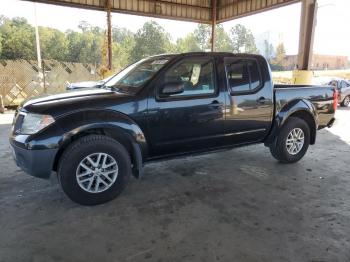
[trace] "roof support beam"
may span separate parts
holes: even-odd
[[[112,28],[111,21],[111,0],[106,0],[107,14],[107,36],[108,54],[108,70],[112,70],[112,31],[111,26]]]
[[[299,47],[297,65],[297,70],[310,70],[312,61],[312,57],[314,37],[315,28],[316,24],[317,12],[318,7],[317,6],[317,0],[302,0],[301,19],[300,24]]]

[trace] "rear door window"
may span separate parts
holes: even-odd
[[[226,58],[225,61],[225,66],[227,78],[227,83],[231,94],[248,93],[253,93],[262,86],[261,76],[257,61],[254,59]]]

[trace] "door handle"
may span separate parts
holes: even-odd
[[[260,97],[255,101],[260,104],[266,104],[264,103],[268,100],[264,97]]]
[[[211,102],[210,106],[213,107],[222,107],[223,105],[223,103],[221,103],[217,100],[215,100]]]

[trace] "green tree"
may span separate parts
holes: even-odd
[[[78,27],[82,32],[83,33],[89,32],[91,28],[91,26],[87,21],[83,20],[84,21],[80,21],[78,25]]]
[[[215,37],[215,51],[230,52],[232,51],[232,42],[229,36],[224,29],[222,24],[218,24],[217,26],[216,24]]]
[[[149,21],[144,24],[142,28],[138,30],[135,36],[135,46],[132,50],[131,55],[132,61],[135,61],[145,57],[157,54],[166,53],[170,51],[168,50],[172,47],[170,41],[170,36],[159,24],[154,21]]]
[[[62,61],[66,61],[67,60],[68,48],[68,43],[65,34],[59,30],[46,27],[40,27],[39,30],[41,48],[42,56],[45,59],[53,59]]]
[[[212,28],[208,25],[204,24],[198,24],[197,28],[195,29],[194,34],[195,38],[200,49],[200,50],[204,51],[210,49],[211,29]]]
[[[284,70],[285,65],[285,61],[286,53],[285,48],[283,42],[281,42],[281,43],[277,45],[276,50],[276,54],[274,58],[272,59],[271,64],[271,68],[274,70],[280,70],[278,71]]]
[[[257,54],[258,50],[256,46],[255,39],[251,31],[244,26],[245,25],[238,24],[231,28],[230,32],[230,36],[232,43],[232,49],[234,53],[253,53]]]
[[[176,52],[182,53],[186,52],[190,52],[201,51],[201,49],[194,34],[195,33],[189,33],[183,38],[181,38],[177,39],[176,44]]]
[[[273,57],[274,53],[274,48],[272,44],[270,43],[269,42],[269,41],[265,39],[264,42],[264,54],[263,54],[268,61],[270,62]]]
[[[35,59],[36,55],[35,48],[35,35],[34,28],[30,25],[28,23],[26,19],[17,17],[12,19],[7,19],[3,17],[1,19],[0,34],[2,35],[2,39],[1,43],[2,47],[1,59],[16,59],[20,58],[25,59]]]
[[[117,41],[113,42],[113,65],[114,69],[118,71],[124,68],[128,65],[132,63],[131,53],[135,46],[135,40],[133,34],[129,34],[120,39],[122,41]]]
[[[100,64],[101,60],[102,52],[102,47],[104,35],[101,31],[91,27],[88,29],[84,29],[81,33],[70,30],[66,32],[67,44],[68,49],[67,52],[67,60],[73,62],[92,63],[96,64]]]
[[[2,56],[2,36],[0,32],[0,59]]]
[[[210,25],[202,24],[198,24],[198,25],[194,32],[194,37],[197,43],[197,44],[202,51],[209,50],[211,49],[211,38],[212,30]],[[225,51],[229,52],[232,51],[232,44],[231,40],[229,36],[224,29],[223,25],[221,24],[217,24],[215,30],[215,51]]]
[[[134,33],[131,31],[125,28],[117,27],[116,26],[112,28],[112,36],[113,42],[121,43],[126,39],[130,39],[134,37]]]

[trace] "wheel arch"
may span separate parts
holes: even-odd
[[[316,109],[314,105],[309,101],[305,99],[296,99],[291,101],[284,106],[282,108],[277,114],[273,120],[273,124],[271,130],[264,143],[267,146],[274,142],[275,138],[278,136],[281,129],[286,122],[290,117],[296,117],[301,119],[305,121],[308,125],[310,129],[310,143],[311,145],[315,144],[316,138],[316,133],[318,126],[318,117]]]
[[[134,121],[124,114],[113,112],[114,113],[104,111],[97,114],[93,113],[89,116],[87,112],[70,115],[58,120],[61,126],[65,126],[65,122],[69,124],[61,138],[58,144],[59,145],[59,149],[55,157],[53,169],[56,171],[58,166],[59,161],[63,153],[72,142],[84,136],[95,134],[104,135],[114,139],[123,145],[130,154],[133,167],[133,172],[134,176],[139,177],[142,175],[142,169],[143,161],[147,155],[147,144],[145,136],[142,130]],[[75,122],[75,120],[79,119],[81,120]]]

